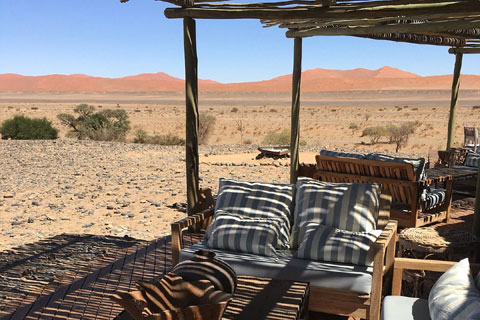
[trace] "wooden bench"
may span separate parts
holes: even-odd
[[[441,221],[448,221],[451,204],[453,181],[453,176],[439,177],[417,181],[415,171],[412,164],[406,163],[333,156],[316,155],[316,166],[314,170],[308,170],[308,167],[299,172],[310,172],[313,178],[328,182],[346,182],[369,183],[378,183],[382,184],[382,192],[386,192],[392,196],[391,218],[397,220],[400,227],[417,227],[428,224]],[[438,183],[446,183],[446,196],[445,201],[424,211],[421,204],[421,192],[429,185],[437,184]]]

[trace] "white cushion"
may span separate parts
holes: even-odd
[[[308,178],[299,178],[296,185],[294,224],[292,229],[291,240],[292,248],[297,248],[303,239],[299,238],[299,233],[303,225],[307,223],[316,223],[343,230],[359,232],[375,230],[379,207],[380,185],[376,184],[340,183],[334,183],[322,182]]]
[[[313,223],[306,223],[300,232],[300,236],[303,240],[295,254],[298,258],[345,263],[350,263],[358,265],[373,266],[374,244],[381,233],[381,230],[374,230],[367,232],[352,232],[329,227]]]
[[[289,248],[290,240],[290,232],[292,216],[294,185],[290,184],[275,184],[256,182],[246,182],[220,178],[219,190],[215,208],[215,214],[221,210],[253,218],[280,218],[282,221],[282,227],[278,241],[277,248],[281,249],[285,249]],[[208,239],[211,229],[209,228],[205,235],[205,239]]]
[[[446,271],[436,282],[432,288],[428,299],[429,309],[431,318],[437,320],[464,320],[474,310],[480,306],[480,292],[476,287],[471,273],[468,258],[462,260]]]
[[[248,217],[219,210],[216,214],[210,226],[212,228],[207,243],[208,248],[214,248],[258,254],[268,256],[274,256],[276,252],[275,248],[277,244],[281,230],[282,222],[280,218],[256,218]]]

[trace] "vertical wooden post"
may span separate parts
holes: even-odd
[[[290,153],[291,156],[290,161],[290,183],[294,184],[297,181],[299,164],[299,121],[300,99],[301,71],[302,49],[302,37],[298,37],[294,39],[294,56],[293,63],[292,86],[292,97],[291,120],[291,130]]]
[[[198,194],[199,186],[199,164],[198,141],[199,115],[198,117],[198,78],[197,67],[198,61],[196,47],[196,27],[194,19],[188,17],[183,20],[184,32],[185,73],[186,114],[186,171],[187,193],[187,215],[193,214],[199,198]]]
[[[448,128],[447,149],[452,148],[453,146],[455,134],[455,120],[459,89],[460,81],[460,75],[462,63],[463,53],[456,53],[455,56],[456,56],[454,70],[452,86],[451,99],[450,111],[449,118]]]
[[[480,164],[479,166],[479,174],[477,174],[476,194],[475,201],[475,209],[474,214],[473,229],[472,234],[479,238],[480,238]],[[480,262],[480,253],[477,257],[477,262]]]

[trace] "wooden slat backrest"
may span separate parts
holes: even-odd
[[[333,156],[316,155],[316,160],[317,164],[314,178],[319,178],[323,181],[336,182],[378,183],[382,183],[383,191],[389,193],[392,197],[396,205],[411,205],[413,201],[419,200],[416,196],[412,197],[412,193],[416,179],[415,171],[412,164],[406,163],[381,161],[377,160],[361,159]]]

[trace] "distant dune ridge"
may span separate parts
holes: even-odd
[[[184,91],[184,80],[161,72],[157,73],[148,73],[118,78],[110,78],[96,77],[80,74],[64,75],[26,76],[15,74],[0,74],[0,92],[159,92]],[[313,69],[302,72],[302,91],[304,92],[385,90],[417,90],[450,89],[452,76],[448,75],[424,77],[395,68],[386,66],[376,70],[372,70],[360,68],[349,70]],[[269,80],[239,83],[221,83],[211,80],[199,79],[199,90],[203,92],[291,92],[291,75],[283,75]],[[480,85],[480,75],[461,75],[461,89],[478,89]]]

